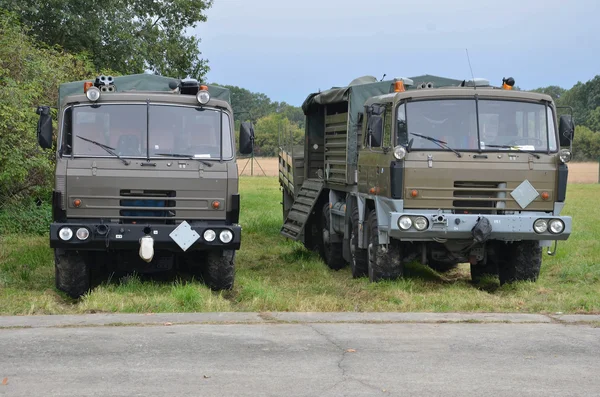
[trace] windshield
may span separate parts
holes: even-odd
[[[145,104],[108,104],[97,106],[76,106],[68,110],[65,116],[65,140],[72,143],[73,155],[95,157],[112,156],[102,146],[108,147],[121,157],[135,158],[179,156],[183,155],[205,159],[219,159],[221,155],[221,127],[223,131],[222,155],[225,160],[233,157],[229,115],[224,112],[212,109],[180,106],[151,104],[148,108]]]
[[[544,104],[501,100],[447,99],[449,100],[432,100],[409,102],[399,106],[397,116],[397,143],[406,146],[409,140],[414,138],[411,150],[426,149],[444,150],[430,140],[424,139],[411,134],[419,134],[445,142],[450,147],[457,150],[505,150],[516,149],[534,151],[553,151],[557,149],[552,110]]]

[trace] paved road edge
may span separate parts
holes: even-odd
[[[254,313],[227,312],[225,313],[181,313],[111,314],[55,315],[14,316],[0,316],[0,329],[13,328],[74,327],[99,326],[166,326],[188,324],[256,324],[279,323],[283,324],[306,323],[554,323],[600,325],[600,315],[527,314],[509,313],[408,313],[348,312],[325,313],[321,312],[276,312]]]

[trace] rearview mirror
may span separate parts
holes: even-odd
[[[571,143],[574,137],[574,133],[575,127],[571,115],[561,115],[559,123],[559,138],[560,146],[570,146]]]
[[[381,147],[383,131],[383,117],[376,115],[371,115],[368,120],[367,129],[368,127],[369,145],[372,147]]]
[[[240,127],[240,131],[239,150],[241,154],[251,154],[253,150],[254,133],[254,129],[252,123],[248,122],[243,122]]]
[[[44,149],[48,149],[52,148],[52,120],[50,112],[50,108],[47,106],[42,106],[37,108],[36,113],[40,115],[37,128],[37,136],[39,145]]]

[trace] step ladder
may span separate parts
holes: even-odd
[[[323,188],[324,181],[319,179],[307,179],[303,183],[287,216],[281,229],[280,234],[293,240],[298,240],[301,236],[314,206],[318,199]]]

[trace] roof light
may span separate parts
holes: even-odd
[[[514,86],[515,82],[514,78],[510,77],[508,78],[503,78],[502,81],[503,82],[502,89],[507,90],[512,90],[513,86]]]
[[[403,81],[396,81],[395,84],[394,91],[397,92],[404,92],[405,90],[404,84]]]
[[[84,93],[86,93],[89,88],[93,86],[93,83],[91,82],[84,82]]]
[[[100,90],[96,87],[91,87],[86,91],[86,95],[87,99],[93,102],[96,102],[100,97]]]
[[[196,95],[197,99],[200,104],[204,105],[208,103],[210,99],[210,95],[208,91],[208,87],[206,86],[201,86],[200,89]]]

